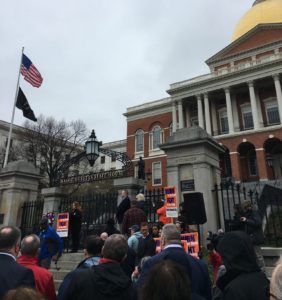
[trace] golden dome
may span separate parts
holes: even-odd
[[[240,20],[236,26],[232,36],[232,41],[234,41],[259,24],[274,23],[282,23],[282,0],[257,0],[253,5],[253,7],[249,10],[246,13]]]

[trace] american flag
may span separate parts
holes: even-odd
[[[24,77],[25,80],[29,82],[32,86],[36,87],[40,87],[42,83],[43,79],[40,73],[39,72],[28,57],[27,56],[23,54],[22,59],[21,69],[21,73]]]

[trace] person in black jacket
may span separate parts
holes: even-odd
[[[257,262],[260,268],[264,273],[265,271],[265,264],[261,250],[260,245],[262,245],[264,241],[264,237],[262,227],[262,219],[260,214],[258,210],[254,208],[251,202],[247,200],[243,202],[244,217],[243,215],[240,219],[240,221],[243,227],[243,229],[249,236],[253,244],[257,260]]]
[[[70,214],[70,230],[72,242],[72,251],[70,252],[77,252],[79,248],[80,236],[81,227],[82,223],[82,213],[81,208],[79,203],[75,201],[72,205],[72,210]]]
[[[252,243],[249,236],[244,231],[233,231],[225,234],[218,246],[218,251],[222,257],[226,272],[223,276],[219,277],[217,281],[217,287],[221,290],[222,294],[218,297],[213,299],[228,300],[267,300],[269,296],[269,282],[263,272],[261,272],[257,262]]]
[[[88,269],[77,269],[66,276],[64,281],[71,279],[67,289],[59,289],[58,300],[83,300],[87,299],[104,300],[132,300],[137,298],[135,290],[132,286],[132,282],[126,275],[119,264],[125,259],[127,252],[127,243],[125,237],[120,234],[113,234],[105,242],[102,252],[103,257],[100,261],[100,264]]]
[[[130,209],[131,205],[130,202],[130,198],[128,196],[128,191],[126,190],[122,190],[121,195],[122,200],[118,206],[117,209],[116,215],[116,219],[119,225],[119,229],[121,229],[124,215],[127,210]]]
[[[23,286],[34,288],[35,286],[34,276],[32,270],[26,268],[22,266],[16,262],[16,257],[18,256],[20,249],[21,234],[20,230],[16,227],[12,226],[5,226],[0,229],[0,300],[10,290]]]

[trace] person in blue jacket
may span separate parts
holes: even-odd
[[[46,218],[42,218],[39,225],[40,225],[40,232],[39,236],[40,240],[40,250],[39,255],[38,257],[40,266],[45,267],[43,268],[49,269],[51,263],[52,257],[55,261],[59,257],[61,256],[63,249],[63,242],[62,240],[55,230],[50,226],[49,227],[48,219]]]

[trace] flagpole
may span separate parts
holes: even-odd
[[[22,47],[22,51],[21,56],[19,69],[17,83],[15,97],[14,102],[12,116],[9,131],[8,139],[6,148],[4,164],[3,167],[7,167],[6,166],[8,162],[8,159],[10,147],[11,138],[13,125],[14,120],[15,110],[18,94],[19,87],[20,75],[22,60],[23,53],[24,51],[24,47]]]

